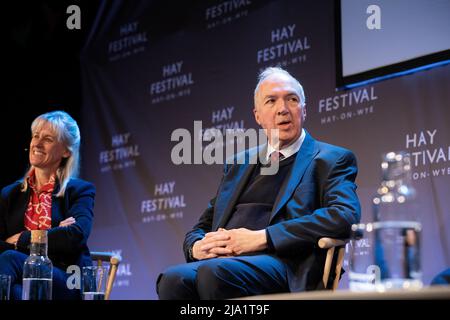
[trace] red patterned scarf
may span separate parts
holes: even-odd
[[[28,184],[30,188],[30,196],[29,201],[25,215],[24,223],[26,230],[46,230],[51,228],[51,217],[52,195],[54,189],[55,181],[55,177],[53,174],[50,179],[46,184],[42,186],[40,191],[38,192],[36,188],[35,173],[33,169],[28,176]]]

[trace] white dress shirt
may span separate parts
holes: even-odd
[[[268,145],[266,156],[266,161],[269,161],[270,155],[275,151],[279,151],[283,157],[283,160],[291,156],[297,152],[298,152],[305,138],[306,134],[304,129],[302,127],[302,130],[301,134],[298,139],[288,146],[280,150],[276,150],[269,142]]]

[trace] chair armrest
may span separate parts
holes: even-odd
[[[121,261],[121,257],[110,252],[90,252],[91,258],[93,260],[97,260],[106,261],[113,265],[118,265]]]
[[[333,239],[335,238],[322,237],[324,238],[320,238],[318,242],[319,247],[323,249],[328,249],[332,247],[337,247],[345,245],[348,241],[349,240]]]
[[[109,300],[118,268],[121,261],[121,257],[110,252],[90,252],[91,258],[93,261],[97,261],[97,263],[100,267],[104,262],[109,262],[110,266],[105,292],[105,300]]]
[[[328,280],[330,275],[331,269],[335,248],[339,248],[336,262],[335,271],[335,278],[332,285],[330,289],[335,290],[338,288],[338,283],[340,278],[342,267],[344,255],[345,244],[349,241],[348,239],[344,240],[325,237],[319,239],[318,243],[319,247],[323,249],[327,249],[327,253],[324,268],[322,281],[325,289],[329,288],[328,287]]]

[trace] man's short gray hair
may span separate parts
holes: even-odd
[[[286,76],[291,79],[295,86],[300,99],[300,103],[302,107],[305,106],[306,101],[305,100],[305,96],[303,88],[299,81],[293,77],[290,73],[280,67],[268,67],[261,72],[258,77],[258,82],[255,89],[254,93],[254,97],[255,105],[256,107],[257,94],[259,90],[261,83],[269,77],[273,76],[274,75],[281,75]]]

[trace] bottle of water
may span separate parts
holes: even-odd
[[[31,238],[30,255],[26,260],[24,264],[23,277],[22,300],[52,300],[52,283],[53,265],[47,255],[47,230],[33,230],[31,233]]]
[[[383,174],[382,182],[373,200],[374,218],[373,226],[375,239],[374,251],[375,263],[380,269],[380,281],[377,286],[380,291],[395,289],[418,289],[422,287],[422,277],[420,261],[420,243],[421,223],[419,222],[415,200],[415,191],[411,184],[411,168],[409,154],[402,152],[392,152],[385,154],[381,165]]]

